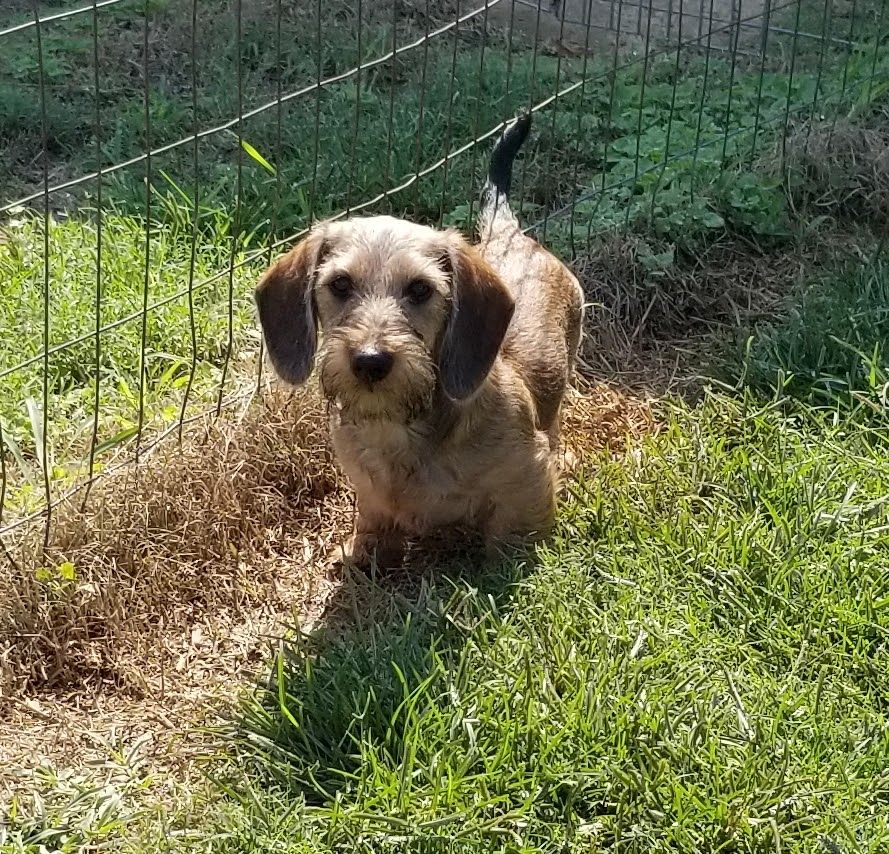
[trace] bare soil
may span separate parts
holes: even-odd
[[[750,49],[758,44],[763,26],[763,0],[747,0],[742,5],[736,0],[631,0],[514,0],[505,0],[489,11],[491,22],[506,28],[513,27],[514,34],[524,41],[536,41],[546,46],[558,45],[567,50],[579,50],[587,46],[595,52],[614,45],[617,38],[621,47],[638,48],[648,42],[652,45],[679,44],[706,47],[709,35],[711,49],[727,49],[736,43],[742,49]]]

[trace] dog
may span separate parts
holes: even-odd
[[[455,230],[439,230],[384,215],[318,223],[305,238],[266,270],[255,291],[258,313],[270,361],[281,380],[296,386],[306,382],[317,356],[321,388],[330,404],[330,430],[335,456],[355,491],[358,523],[344,558],[353,566],[392,565],[402,559],[406,543],[444,528],[470,529],[481,534],[490,552],[512,541],[545,536],[553,526],[557,491],[560,408],[573,373],[583,325],[584,295],[577,278],[545,248],[523,233],[508,201],[513,161],[529,133],[531,118],[527,114],[508,126],[493,150],[479,216],[479,242],[473,246]]]

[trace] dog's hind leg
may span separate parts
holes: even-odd
[[[555,521],[556,499],[556,485],[558,481],[558,468],[556,458],[550,449],[549,437],[537,431],[533,446],[525,455],[527,462],[520,471],[512,470],[499,484],[493,500],[490,514],[483,524],[482,530],[488,549],[496,551],[500,544],[510,542],[517,538],[524,540],[545,537],[551,529]]]

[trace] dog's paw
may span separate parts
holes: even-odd
[[[367,571],[374,567],[381,569],[388,569],[400,566],[403,561],[405,550],[403,540],[394,534],[388,532],[382,533],[363,532],[354,534],[347,544],[343,552],[341,563],[346,567],[363,571]]]

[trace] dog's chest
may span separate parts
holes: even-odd
[[[355,489],[361,502],[374,505],[376,509],[408,528],[424,528],[431,524],[446,524],[457,520],[465,515],[467,497],[465,485],[459,482],[455,471],[445,458],[431,449],[426,438],[405,426],[384,422],[371,422],[358,425],[344,424],[332,425],[331,437],[340,465]]]

